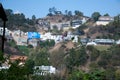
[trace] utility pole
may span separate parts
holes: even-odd
[[[2,4],[0,2],[0,18],[2,19],[3,23],[3,29],[2,42],[2,50],[1,48],[2,52],[3,54],[4,52],[4,46],[5,34],[5,28],[6,24],[5,26],[7,19],[7,17],[3,8]]]

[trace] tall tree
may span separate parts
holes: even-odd
[[[95,22],[96,21],[97,21],[100,16],[101,16],[99,12],[94,12],[91,16]]]
[[[107,13],[105,14],[103,15],[105,16],[111,16]]]
[[[32,15],[32,20],[36,20],[36,16],[34,15]]]
[[[77,10],[75,10],[74,14],[75,12],[75,15],[79,16],[83,16],[83,13]]]
[[[68,16],[72,16],[72,11],[68,11]]]
[[[69,14],[68,13],[68,10],[65,10],[65,15]]]

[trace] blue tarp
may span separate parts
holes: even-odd
[[[39,39],[40,38],[40,34],[37,32],[28,32],[28,39],[32,39],[35,38]]]

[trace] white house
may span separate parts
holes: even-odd
[[[72,28],[75,29],[79,27],[82,23],[82,20],[73,20],[71,24],[72,24]]]
[[[10,35],[10,33],[11,31],[6,28],[5,29],[5,36]],[[0,35],[3,35],[3,27],[0,27]]]
[[[117,39],[116,44],[120,45],[120,40],[118,40]]]
[[[35,66],[34,69],[34,75],[41,75],[54,74],[56,73],[56,68],[52,66],[47,66],[41,65],[43,66]]]
[[[95,40],[92,40],[98,44],[104,44],[107,45],[105,44],[110,45],[115,43],[115,40],[113,39],[94,39]]]
[[[12,32],[12,36],[15,41],[17,44],[18,45],[23,45],[27,46],[27,42],[28,36],[27,38],[27,33],[22,32],[24,31],[18,30],[16,30]]]
[[[70,34],[66,36],[64,36],[61,34],[62,35],[53,34],[49,32],[47,33],[46,33],[42,35],[41,36],[41,40],[46,40],[50,39],[55,41],[55,43],[58,43],[63,41],[70,40],[73,38],[74,38],[73,41],[74,42],[78,42],[78,35],[74,35]]]
[[[85,45],[89,46],[87,45],[95,45],[93,46],[98,45],[94,42],[89,42]]]
[[[106,25],[110,23],[110,22],[114,20],[114,18],[109,16],[100,16],[98,20],[97,22],[96,20],[96,25]]]

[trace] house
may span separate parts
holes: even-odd
[[[107,45],[111,45],[115,43],[115,40],[113,39],[95,39],[92,41],[98,44]]]
[[[94,42],[89,42],[85,45],[89,46],[87,45],[93,45],[94,46],[98,44]]]
[[[6,27],[5,29],[5,36],[10,35],[10,29],[9,31]],[[3,27],[0,27],[0,35],[3,35]]]
[[[17,44],[18,45],[22,45],[27,46],[27,37],[18,37],[16,42]]]
[[[28,40],[28,44],[34,46],[32,47],[37,47],[40,40],[38,39],[37,39],[33,38],[35,39],[30,39]]]
[[[57,43],[64,41],[72,40],[74,42],[78,42],[78,35],[69,34],[65,36],[62,34],[53,34],[49,32],[47,33],[46,33],[43,35],[41,35],[41,40],[44,40],[42,41],[47,40],[54,40],[56,44]],[[73,40],[71,39],[74,38]]]
[[[18,45],[27,45],[27,33],[22,32],[24,31],[18,30],[14,30],[16,31],[12,31],[11,34],[13,38],[17,44]]]
[[[120,45],[120,40],[117,40],[116,43],[118,45]]]
[[[9,69],[9,66],[0,66],[0,71],[3,69]]]
[[[109,16],[100,16],[98,20],[97,22],[96,20],[96,25],[106,25],[110,23],[110,22],[114,20],[114,18]]]
[[[83,16],[81,20],[83,25],[85,23],[91,18],[87,16]]]
[[[65,31],[70,29],[71,28],[70,25],[70,21],[66,21],[68,22],[63,22],[61,25],[63,30]]]
[[[61,30],[62,28],[62,23],[51,23],[50,25],[50,29],[53,30],[54,29]]]
[[[26,61],[28,57],[27,56],[19,55],[11,55],[10,57],[10,61],[13,62],[17,60],[21,60],[19,61],[24,62]]]
[[[52,66],[47,66],[41,65],[43,66],[34,66],[34,75],[41,75],[54,74],[56,73],[56,68]]]
[[[82,45],[85,45],[90,41],[89,38],[81,38],[80,41]]]
[[[41,37],[41,34],[37,32],[29,32],[27,33],[28,35],[27,43],[30,44],[35,47],[37,46],[39,41]]]
[[[73,20],[71,23],[72,28],[75,29],[79,27],[82,23],[82,20]]]
[[[39,19],[37,23],[38,23],[38,28],[41,29],[48,31],[50,29],[50,25],[49,21],[48,21],[45,19]]]
[[[41,34],[41,40],[46,41],[44,40],[51,39],[52,33],[48,32],[44,34]]]
[[[11,31],[6,28],[5,29],[5,37],[7,40],[8,41],[12,40],[13,38],[11,32]],[[0,27],[0,34],[2,37],[3,33],[3,27]]]

